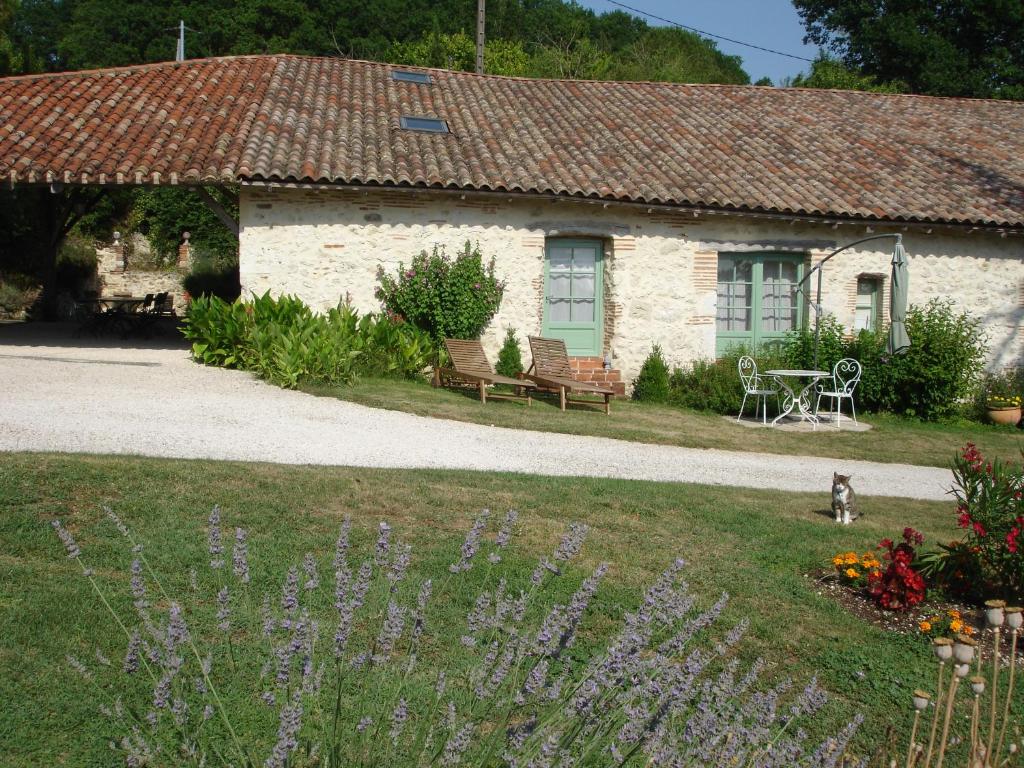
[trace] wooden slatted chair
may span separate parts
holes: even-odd
[[[573,376],[564,340],[530,336],[529,341],[533,360],[530,367],[524,376],[540,387],[555,389],[559,392],[560,408],[565,412],[567,402],[585,403],[590,401],[570,400],[568,394],[574,392],[603,395],[604,399],[604,410],[606,415],[610,414],[610,399],[615,394],[610,386],[587,382],[577,381]]]
[[[486,404],[488,396],[487,386],[497,384],[505,384],[515,388],[513,396],[490,393],[490,397],[514,397],[521,400],[524,396],[528,405],[532,404],[532,389],[536,386],[528,381],[508,377],[495,373],[487,357],[479,340],[444,339],[444,343],[451,366],[435,369],[435,381],[439,383],[455,380],[477,385],[481,402]]]

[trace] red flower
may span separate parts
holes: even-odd
[[[1017,540],[1021,528],[1015,527],[1006,535],[1007,548],[1011,554],[1016,554],[1018,550],[1018,545]]]
[[[886,538],[880,541],[878,548],[892,549],[893,544],[892,539]]]
[[[968,512],[964,511],[959,514],[958,520],[958,527],[966,529],[970,526],[972,521]]]
[[[975,532],[979,537],[983,537],[986,535],[986,531],[983,525],[979,521],[975,521],[972,525]]]

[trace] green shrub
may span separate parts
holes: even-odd
[[[13,313],[28,309],[36,300],[40,293],[40,286],[36,280],[28,276],[12,274],[13,275],[0,276],[0,310]]]
[[[193,358],[206,364],[248,370],[279,386],[293,388],[306,383],[334,385],[348,383],[357,375],[413,378],[430,364],[436,350],[428,336],[411,325],[378,315],[361,315],[344,303],[326,314],[316,314],[298,298],[287,296],[273,298],[267,293],[248,302],[227,302],[215,296],[204,296],[192,301],[185,319],[184,336],[191,341]]]
[[[376,295],[385,310],[428,333],[439,347],[445,338],[474,339],[479,337],[500,306],[504,284],[495,277],[493,259],[485,265],[479,247],[467,241],[463,249],[452,259],[441,246],[435,246],[431,254],[424,251],[415,257],[409,267],[399,263],[398,274],[392,277],[379,268]]]
[[[737,414],[743,399],[743,389],[738,372],[738,363],[740,356],[751,355],[757,363],[759,371],[785,366],[784,353],[777,349],[761,349],[753,350],[743,345],[737,345],[728,350],[723,357],[717,360],[697,360],[687,367],[674,369],[670,381],[669,403],[678,406],[724,414]]]
[[[524,369],[520,345],[514,329],[510,327],[507,330],[503,345],[499,353],[495,369],[498,374],[511,378],[516,378]]]
[[[65,239],[60,248],[57,259],[57,293],[69,293],[78,296],[86,286],[91,283],[96,274],[97,262],[96,249],[92,242],[86,238],[73,234]]]
[[[633,382],[632,399],[636,401],[659,403],[664,403],[668,401],[670,393],[669,369],[665,362],[660,345],[655,345],[643,364],[638,376]]]
[[[781,352],[786,368],[808,370],[814,369],[831,371],[837,362],[847,356],[847,343],[844,327],[831,315],[824,315],[820,322],[818,358],[816,363],[814,354],[815,340],[815,331],[813,326],[788,333]]]
[[[189,274],[183,279],[183,287],[191,297],[214,296],[229,302],[239,298],[241,292],[237,260],[223,263],[217,263],[211,260],[196,261]]]

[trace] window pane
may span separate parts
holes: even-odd
[[[594,318],[594,310],[595,302],[591,299],[585,300],[572,300],[572,311],[571,320],[574,322],[593,322]]]
[[[594,248],[573,248],[573,264],[574,270],[593,271],[596,263],[596,253]]]
[[[872,296],[878,289],[878,281],[870,278],[859,278],[857,284],[857,292],[858,296]]]
[[[748,308],[729,308],[720,306],[717,313],[716,320],[717,331],[743,332],[747,332],[751,330],[751,310]]]
[[[570,289],[570,282],[571,278],[569,274],[551,274],[549,277],[549,296],[556,298],[567,298],[571,296]]]
[[[593,298],[595,295],[595,276],[592,274],[577,274],[574,272],[572,279],[572,294],[574,298]]]
[[[572,248],[567,248],[558,247],[549,249],[549,265],[550,271],[568,271],[571,269],[572,257]]]
[[[871,307],[856,307],[854,329],[855,331],[866,330],[873,330],[874,324],[874,319]]]
[[[762,330],[768,332],[787,332],[795,329],[796,325],[796,315],[795,311],[788,309],[765,309],[762,314]]]
[[[720,256],[718,262],[718,278],[719,282],[750,282],[752,278],[752,271],[753,263],[748,259],[738,257]]]
[[[549,321],[554,322],[566,322],[570,320],[570,300],[566,299],[551,299],[549,302]]]

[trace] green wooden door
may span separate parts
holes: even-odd
[[[558,238],[547,241],[545,265],[545,283],[542,335],[564,340],[569,354],[575,356],[598,356],[603,350],[602,263],[603,246],[600,240]]]
[[[716,329],[716,354],[722,355],[731,347],[741,344],[754,348],[780,345],[788,333],[802,326],[802,304],[795,289],[803,275],[803,257],[773,253],[721,253],[718,260],[718,291]]]

